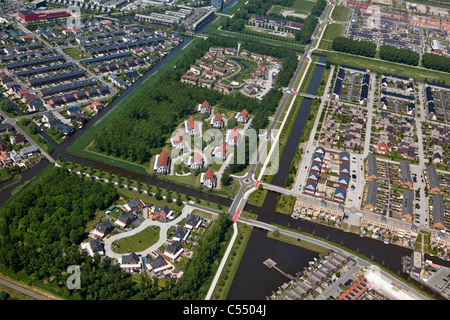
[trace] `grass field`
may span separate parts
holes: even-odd
[[[148,248],[159,240],[159,232],[160,228],[156,226],[151,226],[136,234],[132,236],[124,238],[118,240],[116,245],[113,243],[114,251],[118,253],[124,253],[139,252],[143,251]]]
[[[317,1],[303,0],[295,0],[293,4],[292,8],[310,12],[314,6],[316,2]]]
[[[349,12],[349,8],[341,6],[335,6],[335,7],[331,16],[333,20],[343,22],[345,22],[347,18],[347,16]]]
[[[335,65],[347,65],[367,69],[379,73],[388,73],[410,78],[421,81],[440,82],[444,81],[445,84],[450,84],[450,74],[411,66],[374,59],[339,52],[318,50],[314,52],[319,55],[327,56],[327,61]]]
[[[275,210],[277,212],[290,215],[292,214],[294,206],[296,201],[296,197],[294,196],[290,196],[282,194],[282,195],[277,196],[277,204]]]
[[[340,24],[336,24],[335,23],[331,24],[328,24],[323,35],[322,40],[328,40],[332,41],[335,37],[343,35],[342,34],[344,25]]]
[[[328,249],[323,247],[303,240],[300,241],[296,238],[291,237],[283,234],[275,235],[274,236],[274,232],[267,232],[267,237],[277,240],[278,240],[294,245],[304,248],[308,250],[316,252],[321,254],[325,254],[330,250]]]
[[[62,50],[73,58],[73,59],[78,60],[92,57],[88,54],[83,52],[80,48],[76,47],[72,47],[74,48],[67,48]]]

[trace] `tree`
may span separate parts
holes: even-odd
[[[280,237],[280,233],[278,229],[277,229],[275,230],[274,230],[272,234],[273,234],[273,237],[278,238]]]

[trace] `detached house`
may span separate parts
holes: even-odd
[[[152,214],[155,220],[156,219],[158,218],[163,220],[167,219],[171,211],[167,205],[163,207],[156,205],[155,205],[153,209]]]
[[[236,118],[237,122],[244,124],[248,122],[249,118],[248,113],[246,109],[245,109],[236,115]]]
[[[164,252],[164,255],[172,261],[174,261],[181,255],[184,250],[180,242],[179,241],[175,241],[167,246]]]
[[[182,136],[181,136],[177,133],[171,140],[172,147],[176,149],[182,149],[184,147],[183,138]]]
[[[190,234],[190,230],[182,226],[177,225],[176,227],[175,225],[175,231],[172,238],[172,242],[178,241],[184,243],[189,235]]]
[[[190,214],[187,221],[186,222],[185,227],[190,230],[198,230],[202,223],[202,218],[194,214]]]
[[[219,112],[215,117],[211,119],[211,125],[216,128],[220,129],[224,127],[224,122],[221,114]]]
[[[201,153],[197,152],[193,156],[188,159],[188,166],[192,169],[201,169],[203,166],[203,158]]]
[[[200,136],[201,134],[201,128],[196,122],[194,117],[192,116],[187,120],[185,122],[185,132],[192,136]]]
[[[10,140],[11,144],[16,145],[23,145],[25,143],[25,139],[23,135],[19,134],[18,134],[10,137]]]
[[[104,256],[104,245],[99,239],[95,239],[83,244],[82,243],[82,248],[86,250],[91,257],[95,256],[95,254],[99,254],[100,256]]]
[[[156,156],[154,168],[154,171],[159,174],[168,174],[170,171],[170,159],[168,155],[167,151],[163,150],[160,154]]]
[[[211,114],[211,109],[208,101],[205,100],[203,103],[198,105],[198,112],[202,113],[206,113]]]
[[[236,146],[238,143],[240,135],[237,127],[235,127],[231,130],[228,130],[227,132],[226,139],[226,143],[230,145],[231,146]]]
[[[226,160],[227,156],[227,148],[225,143],[224,143],[220,146],[215,148],[212,154],[213,154],[213,156],[219,159]]]
[[[103,222],[98,224],[97,225],[95,229],[92,233],[97,236],[101,238],[103,238],[108,234],[114,229],[114,227],[109,220],[107,220]]]
[[[137,197],[135,198],[129,202],[124,206],[126,210],[135,213],[142,211],[146,206],[144,202]]]
[[[134,222],[137,218],[137,216],[132,212],[123,212],[115,222],[114,224],[118,226],[123,229],[127,227]]]
[[[163,256],[159,254],[155,259],[152,259],[148,256],[143,258],[144,264],[147,270],[155,275],[167,269],[172,268],[172,265],[171,265],[165,260]]]
[[[13,161],[10,157],[6,152],[2,152],[0,155],[0,159],[1,163],[3,163],[4,166],[8,166],[12,165]]]
[[[140,257],[133,252],[131,254],[127,255],[122,255],[120,263],[120,267],[128,272],[132,273],[137,272],[139,273],[142,267],[141,259],[139,258]]]
[[[217,179],[215,175],[213,170],[210,167],[207,171],[201,174],[200,183],[203,184],[204,187],[211,188],[216,187],[217,183]]]

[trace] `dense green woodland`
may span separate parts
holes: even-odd
[[[111,299],[115,300],[132,299],[191,299],[202,298],[218,264],[212,262],[220,260],[232,232],[231,222],[227,215],[221,215],[200,243],[196,254],[188,266],[184,275],[177,284],[172,282],[170,293],[160,289],[150,280],[143,281],[139,286],[124,272],[108,258],[101,260],[97,255],[94,259],[81,250],[79,244],[85,236],[86,223],[93,219],[95,211],[106,209],[119,194],[112,185],[102,184],[73,175],[63,168],[49,167],[0,209],[0,272],[31,284],[38,285],[63,297],[71,299]],[[81,277],[81,289],[70,291],[66,286],[67,278],[71,275],[65,273],[69,265],[80,265]]]
[[[450,73],[450,58],[431,53],[424,53],[422,56],[422,62],[424,67],[430,69],[447,72]]]
[[[245,108],[253,118],[252,127],[256,129],[266,128],[268,122],[267,117],[274,113],[283,94],[278,89],[288,85],[298,64],[296,53],[279,48],[244,43],[241,47],[257,53],[269,55],[282,59],[283,70],[278,74],[275,87],[261,100],[244,96],[237,91],[234,96],[224,95],[218,91],[181,83],[181,77],[197,59],[202,57],[211,46],[230,47],[237,48],[237,43],[232,40],[217,38],[211,38],[198,45],[172,69],[166,72],[157,83],[152,84],[148,90],[142,90],[142,94],[134,96],[128,104],[112,121],[109,125],[101,130],[94,138],[93,150],[102,153],[118,158],[142,164],[147,163],[154,154],[159,153],[169,137],[178,124],[193,114],[197,104],[207,100],[214,106],[218,106],[238,112]]]
[[[336,51],[344,52],[352,54],[364,56],[374,58],[376,54],[376,44],[372,42],[366,41],[362,41],[354,40],[347,38],[339,36],[334,38],[332,44],[332,49]]]
[[[401,48],[397,48],[393,46],[387,45],[380,45],[380,59],[400,63],[416,66],[419,64],[420,58],[418,53],[408,49]]]

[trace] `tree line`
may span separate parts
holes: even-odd
[[[302,44],[307,44],[310,42],[312,34],[313,34],[316,27],[318,23],[318,18],[312,15],[309,15],[305,20],[303,25],[301,29],[294,32],[295,39],[301,43]]]
[[[418,53],[408,49],[402,48],[397,48],[393,46],[387,45],[380,45],[380,59],[400,63],[416,66],[419,64],[420,57]]]
[[[431,53],[424,53],[422,56],[422,62],[424,67],[430,69],[447,72],[450,73],[450,58]]]
[[[362,41],[354,40],[344,37],[338,36],[333,39],[332,44],[332,49],[336,51],[348,53],[358,55],[374,58],[376,54],[376,44],[372,42],[366,41]]]
[[[332,50],[373,58],[376,56],[376,44],[371,42],[354,40],[343,37],[337,37],[333,39],[332,46]],[[380,57],[382,60],[411,65],[418,66],[420,62],[420,56],[418,53],[406,48],[398,48],[388,45],[380,45]],[[423,53],[421,62],[424,68],[447,72],[450,72],[450,58],[432,53]]]

